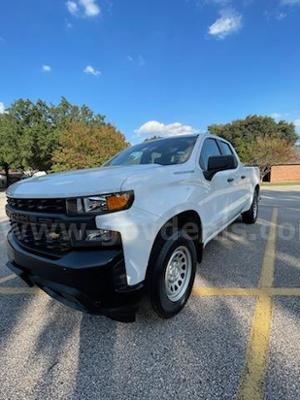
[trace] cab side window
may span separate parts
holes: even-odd
[[[227,143],[222,141],[223,140],[218,140],[218,143],[220,148],[222,152],[222,155],[232,155],[234,157],[235,161],[235,168],[236,166],[237,168],[238,162],[235,155],[232,150],[231,146]]]
[[[217,143],[215,139],[206,139],[203,144],[201,151],[200,158],[200,165],[202,169],[202,170],[206,171],[208,166],[208,160],[210,156],[217,156],[221,155],[221,153]]]
[[[222,141],[218,141],[223,155],[233,155],[233,153],[229,145],[226,143]]]

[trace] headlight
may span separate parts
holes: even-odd
[[[123,210],[130,208],[133,202],[134,198],[133,191],[125,191],[127,192],[122,192],[107,194],[90,196],[82,198],[67,199],[67,210],[68,214],[98,214]]]

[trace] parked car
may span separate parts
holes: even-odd
[[[254,223],[257,217],[259,194],[259,172],[257,168],[243,166],[230,142],[211,135],[189,135],[149,141],[133,146],[118,154],[102,167],[47,175],[28,179],[11,186],[7,191],[8,201],[6,209],[11,222],[11,229],[8,235],[8,266],[30,285],[37,285],[51,296],[66,304],[93,313],[99,313],[121,321],[133,321],[142,294],[147,293],[157,314],[164,318],[172,317],[182,309],[190,296],[195,276],[197,262],[201,261],[202,251],[206,244],[241,215],[244,223]]]

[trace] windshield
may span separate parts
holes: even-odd
[[[164,165],[181,164],[187,161],[191,154],[198,136],[186,136],[184,137],[178,137],[145,142],[141,144],[133,146],[120,153],[104,165],[107,166],[134,165],[141,164],[157,164]]]

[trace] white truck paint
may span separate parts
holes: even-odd
[[[30,198],[66,198],[118,192],[130,190],[134,192],[134,201],[131,207],[127,210],[95,216],[98,229],[117,231],[121,234],[125,261],[127,281],[128,285],[132,286],[144,281],[153,244],[158,233],[165,223],[173,217],[185,211],[195,211],[200,217],[202,228],[202,241],[204,246],[216,235],[230,224],[242,213],[248,210],[251,206],[255,189],[259,184],[259,172],[257,168],[244,166],[240,161],[235,151],[230,144],[221,138],[210,135],[198,135],[197,139],[189,159],[183,163],[168,165],[148,164],[144,165],[112,166],[54,174],[38,177],[34,177],[14,184],[7,191],[8,197],[23,199]],[[203,167],[199,161],[203,154],[204,144],[210,140],[227,143],[236,159],[236,168],[217,172],[211,180],[205,179]]]

